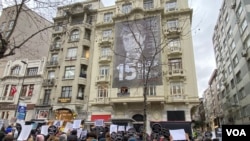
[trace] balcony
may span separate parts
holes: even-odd
[[[64,58],[66,59],[64,60],[69,61],[73,61],[77,60],[77,56],[68,56]]]
[[[173,70],[169,70],[168,74],[168,78],[185,78],[184,74],[184,70],[182,69],[171,69]]]
[[[50,106],[51,104],[51,100],[47,99],[39,99],[39,100],[36,106]]]
[[[110,81],[110,76],[108,75],[100,75],[98,76],[97,77],[97,83],[106,83]]]
[[[59,63],[58,62],[57,60],[52,60],[54,61],[48,61],[46,65],[47,69],[49,67],[57,67]]]
[[[174,95],[168,96],[167,101],[167,102],[171,102],[169,103],[173,102],[177,103],[180,102],[187,102],[187,100],[186,95],[182,94],[176,94]]]
[[[47,79],[43,80],[42,86],[47,87],[49,87],[54,86],[55,80],[53,79]]]
[[[109,99],[108,97],[98,97],[96,98],[95,98],[93,102],[90,103],[93,105],[108,105],[110,100]]]
[[[63,79],[66,80],[70,80],[75,78],[75,75],[66,75],[68,76],[63,76]]]
[[[0,97],[0,102],[3,103],[14,103],[14,96],[4,96]]]
[[[88,61],[89,62],[88,58],[82,57],[80,60],[80,64],[84,65],[88,65]]]
[[[104,37],[100,39],[99,42],[100,46],[102,46],[109,45],[113,43],[113,37]]]
[[[124,92],[122,93],[117,93],[117,97],[129,97],[130,95],[130,93],[128,92]]]
[[[107,26],[112,26],[114,23],[112,19],[104,19],[103,21],[99,21],[96,25],[97,28],[99,28]]]
[[[87,85],[87,81],[86,77],[79,77],[78,80],[78,84],[80,84]]]
[[[53,44],[52,46],[51,44],[50,50],[51,52],[55,52],[60,50],[61,48],[61,44]]]
[[[167,28],[164,33],[166,33],[164,34],[170,36],[173,35],[180,35],[181,31],[182,33],[182,28],[178,27],[169,27],[171,28]]]
[[[171,46],[173,47],[169,47],[168,50],[168,54],[169,56],[180,55],[182,54],[182,50],[180,46]]]
[[[101,63],[110,62],[112,58],[112,56],[108,55],[103,55],[99,57],[99,63]]]
[[[65,31],[63,26],[59,25],[57,26],[55,26],[54,29],[54,33],[52,34],[56,34],[61,33]]]
[[[33,96],[20,96],[20,100],[26,101],[30,101],[32,97]]]

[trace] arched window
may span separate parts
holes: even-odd
[[[79,36],[80,32],[78,29],[75,29],[71,32],[70,41],[78,41],[79,40]]]
[[[14,75],[18,75],[20,71],[21,67],[18,65],[13,67],[12,66],[11,73],[9,74]]]

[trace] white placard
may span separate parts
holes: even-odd
[[[171,135],[172,135],[174,141],[175,140],[186,140],[186,134],[184,129],[177,129],[175,130],[169,130]]]
[[[77,137],[79,138],[81,134],[82,130],[82,128],[78,128],[77,131]]]
[[[20,141],[27,140],[29,136],[32,129],[32,125],[23,125],[22,128],[21,132],[17,140]]]
[[[64,130],[65,134],[66,133],[73,128],[73,124],[69,122],[67,122],[65,127]]]
[[[80,138],[86,137],[87,135],[87,130],[82,130],[80,136]]]
[[[117,130],[117,125],[111,124],[110,127],[110,134],[113,132],[115,132],[116,134]]]
[[[73,123],[73,129],[75,129],[80,128],[81,122],[81,120],[74,120]]]
[[[46,137],[48,134],[48,129],[49,125],[45,125],[41,126],[41,134],[45,135]]]
[[[63,123],[63,121],[59,120],[55,120],[53,124],[54,125],[57,127],[61,127]]]
[[[125,131],[125,126],[118,126],[118,131]]]
[[[131,128],[133,128],[133,126],[126,126],[126,131],[127,131]]]
[[[96,119],[94,125],[97,126],[104,126],[104,120],[102,119],[98,119],[97,121]]]

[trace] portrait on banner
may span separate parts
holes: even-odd
[[[160,44],[160,19],[161,18],[157,17],[150,18],[128,22],[124,22],[116,23],[115,28],[115,39],[116,37],[114,51],[115,51],[113,69],[113,83],[112,87],[117,88],[125,86],[130,87],[137,87],[143,85],[143,81],[148,73],[148,82],[153,84],[158,85],[162,84],[162,80],[161,75],[162,75],[161,68],[161,57],[160,52],[156,52],[161,49]]]

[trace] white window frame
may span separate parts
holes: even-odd
[[[66,97],[71,97],[72,95],[72,86],[63,86],[62,89],[61,97],[68,98]]]
[[[78,41],[80,37],[79,38],[80,34],[80,31],[78,29],[74,29],[71,33],[70,37],[70,41]]]
[[[144,0],[143,3],[143,5],[144,9],[148,10],[153,8],[154,6],[153,0]]]
[[[98,86],[98,92],[97,97],[100,98],[104,98],[108,97],[108,87],[106,86]]]
[[[171,19],[173,20],[169,20],[168,19],[167,24],[168,29],[177,29],[179,26],[179,20],[177,19]]]
[[[130,3],[126,3],[122,5],[122,13],[126,14],[130,12],[132,8],[132,4]]]
[[[149,85],[147,88],[147,95],[152,96],[156,96],[156,86],[154,85]]]
[[[54,79],[55,77],[55,71],[54,70],[52,71],[48,71],[48,79]]]
[[[103,37],[103,40],[106,40],[110,38],[112,34],[112,30],[110,29],[106,30],[103,30],[103,35],[102,33]]]
[[[110,56],[110,48],[106,47],[102,48],[101,49],[101,57],[106,57]]]
[[[175,11],[177,8],[177,1],[170,1],[172,2],[167,2],[165,6],[167,11]]]
[[[67,54],[67,58],[69,59],[72,58],[70,59],[75,59],[77,56],[77,47],[71,47],[73,48],[68,48]]]
[[[184,86],[183,82],[171,82],[170,87],[170,95],[173,96],[177,96],[184,95]]]
[[[75,66],[66,66],[65,69],[64,78],[68,79],[73,78],[74,78],[75,74]]]
[[[103,21],[106,22],[111,22],[112,20],[113,13],[111,12],[107,12],[109,13],[104,13],[104,17]]]
[[[108,76],[109,74],[109,66],[100,66],[99,71],[99,75],[102,76]]]

